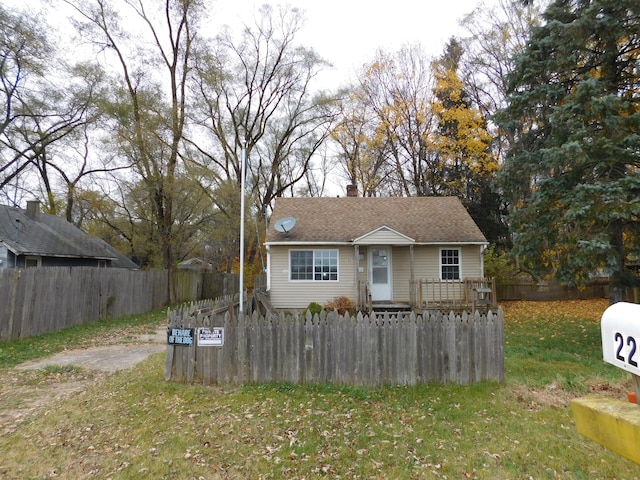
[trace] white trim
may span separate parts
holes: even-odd
[[[372,296],[373,298],[373,251],[383,249],[387,251],[387,263],[386,267],[387,273],[388,298],[377,298],[373,300],[385,301],[393,299],[393,277],[392,254],[392,246],[386,245],[378,245],[374,246],[368,246],[368,267],[367,278],[371,288]]]
[[[343,242],[331,241],[333,242],[323,241],[314,241],[306,242],[302,241],[296,242],[289,241],[265,242],[265,246],[291,246],[289,247],[298,246],[353,246],[356,241]],[[415,242],[414,245],[419,246],[434,246],[451,245],[457,247],[479,245],[489,246],[489,242],[455,242],[435,241],[433,242]]]
[[[27,265],[27,262],[35,260],[36,262],[35,268],[41,267],[42,265],[42,257],[40,256],[29,255],[24,257],[24,268],[34,268]]]
[[[284,241],[280,242],[265,242],[265,246],[290,246],[288,247],[307,246],[312,247],[319,246],[353,246],[353,242],[329,242],[325,241],[303,242],[299,242]]]
[[[340,253],[339,249],[329,248],[290,248],[287,252],[288,267],[287,272],[288,282],[295,283],[335,283],[340,281]],[[312,261],[312,268],[315,270],[315,251],[331,251],[336,253],[336,280],[317,280],[314,278],[310,279],[291,279],[291,251],[309,251],[313,252]],[[311,272],[315,278],[315,271]]]
[[[458,281],[464,278],[462,269],[463,265],[462,250],[461,248],[457,247],[452,248],[448,246],[443,246],[439,248],[438,256],[439,258],[439,273],[440,281]],[[444,279],[442,273],[443,264],[442,263],[442,250],[458,250],[458,279]]]
[[[265,249],[267,254],[267,260],[266,271],[267,277],[266,282],[267,282],[266,286],[266,290],[267,292],[271,290],[271,250],[269,245],[265,245]]]

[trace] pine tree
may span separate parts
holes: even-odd
[[[610,299],[612,303],[624,299],[625,288],[638,280],[625,268],[629,261],[638,258],[640,225],[640,97],[639,85],[640,65],[640,0],[555,0],[544,13],[545,24],[533,31],[527,50],[517,58],[517,66],[510,78],[509,106],[497,116],[500,125],[515,135],[516,140],[509,152],[503,170],[504,190],[510,193],[513,209],[510,220],[514,238],[514,251],[522,260],[541,272],[550,272],[567,284],[582,284],[598,271],[605,271],[611,278]]]

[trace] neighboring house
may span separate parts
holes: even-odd
[[[277,198],[265,241],[268,255],[267,288],[271,304],[278,309],[303,309],[312,301],[322,304],[339,296],[347,296],[361,309],[394,304],[420,309],[428,305],[462,304],[470,305],[478,298],[473,296],[488,285],[484,278],[483,251],[489,243],[457,197],[410,197],[368,198],[348,196],[344,198]],[[483,294],[493,293],[484,289]]]
[[[213,272],[213,265],[209,262],[205,260],[200,258],[195,257],[183,261],[178,263],[177,268],[180,270],[191,270],[201,272]]]
[[[28,201],[26,210],[0,205],[0,268],[54,267],[59,266],[84,266],[138,269],[137,265],[101,239],[89,236],[61,217],[40,213],[39,201]]]

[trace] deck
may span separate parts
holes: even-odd
[[[372,300],[367,282],[360,282],[356,307],[360,311],[375,312],[424,311],[451,311],[455,312],[485,310],[496,307],[495,280],[491,278],[465,278],[467,279],[455,280],[423,279],[410,281],[409,299],[396,299],[385,302],[376,302]]]

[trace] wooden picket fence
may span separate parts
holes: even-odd
[[[460,315],[436,313],[422,315],[408,314],[404,315],[340,316],[336,312],[319,316],[271,315],[261,316],[257,313],[238,315],[232,305],[223,303],[216,305],[205,303],[191,304],[169,312],[168,328],[194,329],[195,339],[199,328],[224,328],[224,342],[223,346],[181,345],[168,345],[165,375],[167,380],[190,383],[217,384],[227,383],[240,384],[274,382],[347,384],[357,386],[375,386],[389,384],[415,385],[432,382],[468,384],[486,380],[501,382],[504,378],[504,350],[503,311]]]

